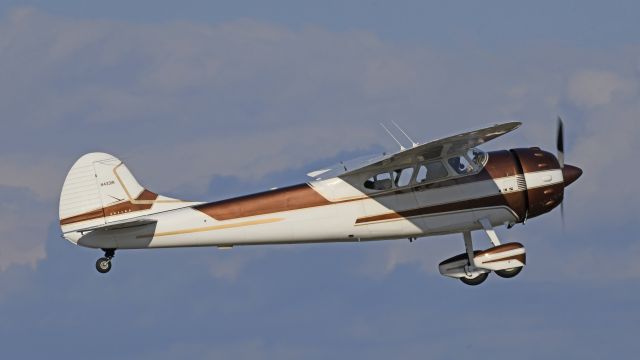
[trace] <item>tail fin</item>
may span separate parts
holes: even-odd
[[[111,155],[103,153],[90,153],[81,157],[73,166],[67,176],[61,193],[59,210],[60,222],[63,233],[99,226],[140,216],[191,205],[185,202],[161,196],[148,190],[141,186],[123,162]]]

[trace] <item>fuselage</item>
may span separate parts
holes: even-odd
[[[211,203],[190,203],[186,206],[161,212],[154,211],[154,203],[144,209],[123,209],[129,218],[136,211],[154,223],[104,231],[65,234],[66,238],[79,245],[96,248],[117,249],[199,246],[215,246],[226,247],[240,245],[327,242],[412,238],[480,229],[479,220],[488,219],[493,226],[511,226],[550,211],[562,202],[565,187],[577,178],[576,169],[568,165],[562,170],[555,156],[538,148],[528,148],[488,152],[482,164],[469,166],[470,171],[460,173],[460,168],[442,159],[438,169],[447,169],[436,179],[420,178],[421,167],[430,162],[427,160],[390,168],[379,167],[375,175],[370,171],[308,182],[298,185]],[[389,179],[370,181],[371,176],[389,173]],[[401,170],[412,169],[406,179],[401,180]],[[436,174],[434,166],[428,170]],[[116,221],[120,213],[112,215]]]

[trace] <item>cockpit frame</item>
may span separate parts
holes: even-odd
[[[477,148],[473,148],[463,153],[453,154],[444,158],[437,158],[418,160],[412,163],[408,163],[403,166],[396,165],[392,167],[380,168],[372,175],[371,171],[366,172],[359,175],[356,184],[360,184],[360,188],[367,193],[377,193],[381,192],[407,188],[473,175],[479,173],[484,167],[488,161],[488,154]],[[429,176],[430,173],[435,173],[435,176]],[[407,171],[411,174],[405,175]]]

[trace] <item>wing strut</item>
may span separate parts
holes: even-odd
[[[406,133],[396,122],[392,121],[393,125],[400,131],[401,131],[404,136],[412,143],[412,147],[415,147],[419,145],[419,144],[413,141]]]
[[[393,139],[399,146],[401,151],[407,150],[406,149],[396,138],[388,129],[386,126],[381,123],[380,124],[383,128]]]

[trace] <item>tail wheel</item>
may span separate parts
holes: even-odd
[[[482,273],[473,278],[461,277],[460,280],[464,283],[471,286],[475,286],[480,284],[484,282],[488,277],[489,273]]]
[[[512,278],[516,276],[522,271],[523,267],[517,267],[515,268],[506,269],[502,270],[498,270],[494,271],[497,275],[503,278]]]
[[[111,260],[105,257],[102,257],[96,261],[96,268],[98,272],[102,273],[106,273],[110,271],[112,265],[111,264]]]

